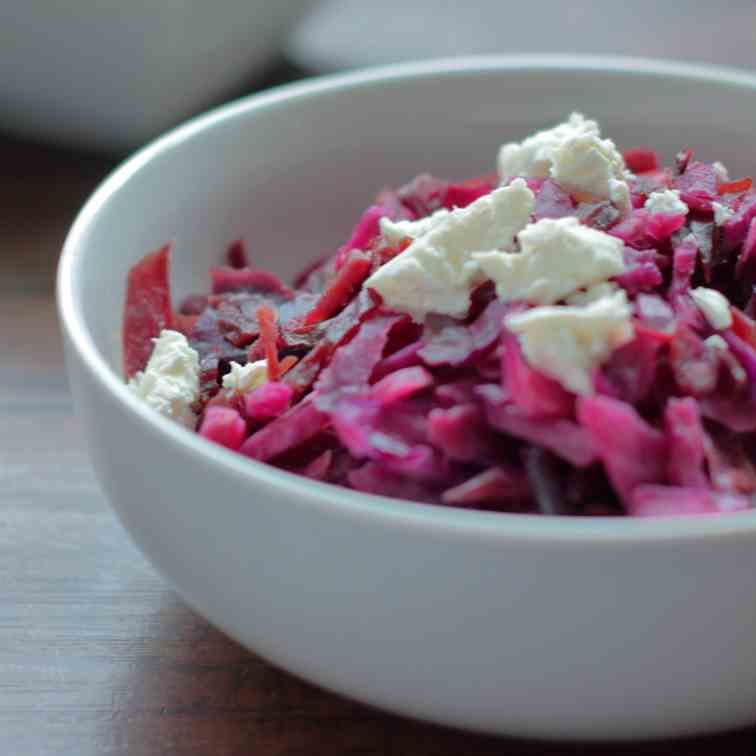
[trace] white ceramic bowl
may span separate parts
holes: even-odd
[[[134,148],[253,79],[281,48],[288,29],[313,0],[217,0],[213,3],[130,0],[123,2],[52,2],[45,0],[1,3],[0,23],[0,126],[24,135],[110,149]]]
[[[755,167],[756,76],[726,70],[617,59],[504,57],[404,65],[300,83],[246,99],[192,121],[141,151],[105,181],[83,209],[67,240],[60,268],[58,293],[72,389],[88,434],[95,469],[120,518],[139,546],[193,607],[264,658],[325,687],[400,714],[477,730],[553,738],[637,738],[709,731],[756,722],[756,513],[662,520],[546,518],[473,512],[406,503],[314,483],[232,454],[152,413],[128,392],[119,375],[119,333],[126,272],[137,259],[170,238],[175,241],[174,285],[179,293],[204,289],[206,269],[230,239],[246,236],[255,262],[287,275],[345,238],[358,212],[384,184],[397,184],[428,168],[441,175],[466,176],[491,169],[497,144],[558,120],[574,108],[597,117],[622,146],[655,144],[669,159],[682,142],[734,166]]]

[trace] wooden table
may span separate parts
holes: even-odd
[[[493,756],[579,754],[756,755],[756,733],[748,731],[672,744],[594,748],[515,741],[467,735],[386,716],[321,691],[271,667],[224,636],[184,605],[129,542],[94,480],[66,384],[54,307],[53,280],[57,257],[66,230],[84,198],[111,167],[114,161],[0,138],[0,531],[0,756],[156,756],[165,754],[285,756]]]

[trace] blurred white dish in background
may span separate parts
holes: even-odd
[[[740,0],[721,5],[678,0],[661,3],[656,0],[637,0],[633,3],[595,0],[539,0],[527,3],[513,3],[500,0],[477,0],[470,4],[421,0],[327,0],[294,32],[287,52],[291,58],[306,69],[323,72],[430,57],[487,53],[586,53],[620,55],[641,55],[753,67],[756,60],[753,52],[756,5]]]
[[[41,0],[0,4],[0,128],[24,136],[117,150],[133,148],[190,115],[206,107],[251,80],[279,52],[293,21],[313,3],[309,0],[221,0],[215,3],[197,3],[180,0],[113,2],[57,3]]]

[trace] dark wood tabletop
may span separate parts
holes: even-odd
[[[54,272],[63,237],[82,201],[114,164],[114,160],[0,137],[0,532],[0,756],[156,756],[166,754],[253,756],[549,756],[583,754],[753,756],[756,752],[756,733],[752,730],[673,743],[592,747],[536,743],[469,735],[387,716],[322,691],[272,667],[223,635],[185,605],[136,550],[116,520],[94,478],[67,388],[54,307]]]

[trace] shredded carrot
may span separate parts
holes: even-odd
[[[752,177],[746,177],[735,181],[723,183],[719,185],[718,191],[720,195],[732,193],[739,193],[747,191],[752,187]]]
[[[293,355],[288,355],[282,359],[279,365],[279,377],[283,375],[291,369],[298,362],[298,358]]]
[[[369,256],[358,251],[353,251],[319,299],[303,320],[303,325],[313,325],[326,319],[337,313],[341,308],[345,306],[368,275],[371,268],[371,260]]]
[[[280,367],[278,357],[278,342],[279,330],[276,321],[277,317],[275,311],[269,307],[264,305],[257,308],[257,316],[260,332],[260,338],[264,351],[267,362],[267,367],[268,379],[271,381],[276,381],[280,375]]]

